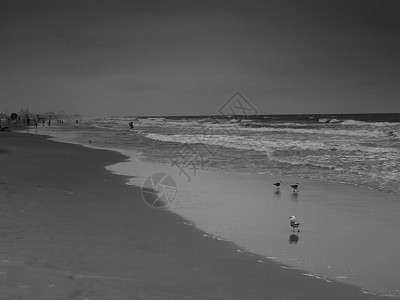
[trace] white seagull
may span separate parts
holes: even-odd
[[[299,183],[297,183],[293,185],[290,186],[293,188],[293,192],[295,193],[298,192]]]
[[[298,232],[300,231],[299,228],[299,224],[301,223],[296,222],[296,220],[295,216],[291,216],[290,218],[289,216],[290,221],[290,225],[292,228],[294,233],[294,231],[296,227]]]

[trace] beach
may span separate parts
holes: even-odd
[[[378,299],[382,298],[363,292],[360,288],[311,276],[303,276],[304,272],[298,269],[283,268],[280,264],[243,250],[231,242],[204,236],[205,232],[198,229],[182,217],[167,210],[151,208],[143,201],[140,186],[126,185],[128,177],[113,174],[104,167],[128,160],[122,154],[112,151],[90,149],[77,145],[49,141],[46,136],[7,132],[2,132],[0,136],[0,182],[1,208],[0,299]]]
[[[242,250],[257,254],[293,269],[301,269],[304,275],[358,286],[365,292],[400,298],[398,281],[400,266],[397,256],[400,243],[395,237],[400,234],[399,167],[399,114],[361,114],[357,115],[287,115],[259,116],[240,121],[217,116],[145,117],[108,117],[84,120],[78,124],[74,122],[50,127],[46,126],[28,131],[34,134],[49,134],[52,140],[82,145],[90,148],[116,151],[126,156],[127,160],[105,167],[112,173],[129,177],[127,184],[139,187],[158,205],[168,200],[167,210],[184,218],[186,222],[204,231],[203,237],[233,242]],[[152,184],[165,176],[166,190],[159,193],[165,196],[161,202],[151,191]],[[288,221],[293,214],[300,223],[301,233],[291,231]],[[293,192],[290,184],[300,183],[299,192]],[[280,190],[272,184],[281,180]],[[128,126],[132,119],[133,129]]]

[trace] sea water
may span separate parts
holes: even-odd
[[[400,206],[400,114],[376,114],[372,115],[303,115],[255,116],[246,119],[230,118],[218,116],[184,117],[117,117],[86,120],[48,127],[39,128],[39,132],[48,133],[60,140],[131,153],[132,159],[152,164],[154,173],[163,166],[173,167],[183,183],[193,183],[189,188],[181,188],[181,195],[171,206],[172,210],[182,215],[213,236],[233,241],[244,248],[296,268],[305,269],[315,276],[321,276],[355,284],[380,293],[400,296],[399,286],[396,281],[400,274],[396,265],[399,244],[395,235],[400,233],[400,225],[396,216]],[[298,196],[284,190],[267,201],[262,189],[263,175],[272,176],[278,180],[284,178],[298,178],[315,182],[315,186],[301,191]],[[266,230],[276,227],[290,210],[306,220],[308,232],[301,233],[299,241],[284,229]],[[339,195],[340,199],[325,197],[324,202],[317,198],[319,182],[343,184],[340,188],[331,194]],[[119,167],[125,175],[135,176],[133,167]],[[223,181],[229,190],[222,195],[218,190]],[[200,177],[202,171],[213,171],[209,175]],[[349,198],[356,187],[358,197]],[[212,174],[231,174],[218,176],[214,178]],[[241,200],[247,195],[252,195],[249,199]],[[335,230],[326,224],[335,224]],[[133,122],[134,128],[128,126],[129,122]],[[216,203],[214,195],[220,198]],[[207,177],[215,180],[207,181]]]

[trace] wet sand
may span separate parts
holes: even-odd
[[[122,154],[110,151],[88,149],[82,146],[49,141],[43,136],[0,132],[0,246],[0,299],[382,299],[375,296],[362,293],[359,288],[339,283],[331,283],[312,277],[303,276],[300,270],[283,269],[279,264],[266,260],[260,264],[261,256],[239,252],[237,246],[232,243],[203,237],[204,233],[193,226],[188,226],[186,220],[165,210],[151,208],[142,200],[140,187],[125,185],[127,177],[112,174],[103,167],[127,159]]]
[[[133,185],[142,186],[145,178],[160,171],[170,175],[175,179],[178,189],[177,197],[167,208],[193,222],[195,226],[205,231],[209,237],[232,241],[245,250],[304,271],[305,276],[315,276],[331,281],[338,281],[359,286],[364,290],[382,295],[400,296],[398,280],[400,273],[400,262],[398,258],[400,227],[398,216],[400,215],[400,202],[397,196],[363,187],[330,182],[315,181],[294,177],[275,178],[266,174],[197,170],[195,175],[190,169],[185,170],[191,175],[190,181],[177,167],[144,163],[132,158],[131,161],[106,167],[117,174],[136,176],[130,180]],[[293,232],[289,225],[289,217],[295,215],[300,223],[301,233]],[[299,192],[295,193],[289,185],[300,182]],[[278,191],[273,184],[278,180],[282,180],[282,185]]]

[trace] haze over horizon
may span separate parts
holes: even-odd
[[[218,111],[237,90],[257,109],[258,114],[400,113],[400,0],[366,0],[332,1],[323,0],[205,1],[178,0],[168,1],[98,1],[2,0],[0,6],[0,111],[12,112],[27,107],[33,112],[62,111],[90,116],[133,115],[217,115]]]

